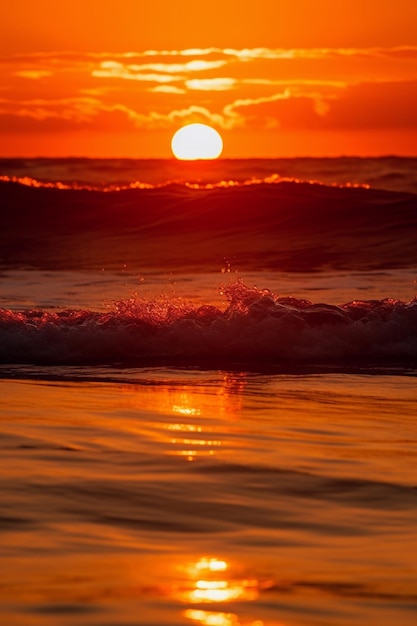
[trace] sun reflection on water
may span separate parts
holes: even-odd
[[[228,566],[226,561],[222,560],[218,560],[217,558],[201,558],[195,565],[196,571],[207,570],[212,571],[210,572],[225,571]]]
[[[176,384],[175,380],[171,385],[139,386],[125,385],[122,390],[131,397],[130,404],[140,409],[149,410],[156,418],[150,427],[143,423],[140,428],[136,422],[133,429],[137,432],[145,430],[146,436],[164,445],[164,454],[182,457],[188,461],[194,461],[198,458],[215,456],[222,449],[226,452],[224,439],[229,426],[223,424],[220,434],[218,421],[226,418],[228,423],[236,420],[241,408],[242,395],[246,382],[245,374],[224,372],[220,384],[214,386],[210,384],[205,388],[191,384]],[[228,440],[226,448],[232,445]]]
[[[255,600],[258,596],[258,581],[244,580],[238,581],[218,580],[214,581],[206,580],[198,580],[195,584],[195,588],[190,592],[189,596],[191,602],[226,602],[239,599],[250,600]]]
[[[185,617],[196,622],[198,622],[204,626],[238,626],[237,616],[235,614],[215,612],[210,612],[202,610],[189,609],[184,612]],[[257,626],[262,626],[259,622]]]
[[[174,447],[171,453],[185,458],[189,461],[193,461],[200,455],[213,456],[223,444],[219,438],[209,438],[205,432],[206,428],[197,423],[185,422],[169,424],[165,427],[172,433],[178,433],[177,437],[172,437],[170,442]],[[214,395],[210,395],[210,402],[215,404],[216,412],[220,415],[228,415],[229,419],[235,415],[240,407],[241,398],[239,394],[244,390],[245,377],[225,373],[222,385],[219,387]],[[207,416],[206,399],[201,394],[195,393],[192,387],[186,387],[179,393],[174,394],[173,401],[170,408],[173,414],[180,415],[185,418],[203,418]],[[239,402],[239,407],[236,407],[236,402]]]
[[[188,609],[184,614],[186,618],[199,623],[203,626],[264,626],[264,622],[259,620],[251,621],[244,624],[240,622],[237,615],[232,613],[212,612],[202,610]]]
[[[187,564],[183,569],[185,573],[185,579],[183,584],[175,590],[174,596],[184,604],[197,605],[201,604],[214,605],[236,601],[252,602],[258,599],[261,590],[269,588],[274,585],[272,581],[248,577],[242,577],[233,573],[231,565],[225,560],[214,557],[202,557],[198,561]],[[235,613],[212,610],[204,610],[199,607],[194,608],[188,607],[183,614],[186,618],[205,626],[263,626],[263,622],[258,620],[242,623]]]

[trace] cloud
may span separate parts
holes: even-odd
[[[178,120],[190,122],[209,122],[220,127],[224,127],[224,117],[220,114],[211,112],[210,110],[205,107],[193,105],[186,108],[171,111],[166,114],[162,114],[152,113],[149,120],[158,121],[161,123],[170,123],[175,122]]]
[[[240,49],[212,47],[206,48],[195,48],[168,50],[147,50],[140,52],[116,53],[112,53],[113,58],[152,57],[174,57],[189,56],[198,57],[216,55],[229,56],[238,58],[243,60],[256,59],[267,59],[320,58],[340,56],[417,56],[417,46],[409,45],[403,46],[388,47],[348,48],[274,48],[264,47]],[[109,53],[94,53],[94,57],[101,57],[110,56]]]
[[[225,65],[226,61],[222,60],[214,61],[208,61],[200,59],[195,59],[184,63],[168,63],[124,64],[118,61],[110,60],[102,61],[99,69],[92,70],[91,76],[101,78],[118,78],[130,80],[159,82],[163,83],[182,80],[187,77],[178,74],[185,74],[217,69]]]
[[[101,69],[91,71],[91,76],[99,78],[113,78],[149,82],[153,82],[166,83],[181,80],[182,77],[169,74],[155,73],[141,73],[136,65],[124,65],[115,61],[106,61],[101,64]]]
[[[203,48],[115,53],[78,53],[70,52],[27,54],[0,58],[0,93],[9,97],[0,101],[0,113],[3,117],[2,128],[7,131],[6,117],[14,128],[40,127],[49,128],[104,128],[108,130],[171,128],[179,122],[204,121],[224,129],[245,128],[288,128],[309,129],[416,127],[417,95],[417,45],[392,48],[292,49],[255,48],[251,49]]]
[[[185,81],[186,87],[191,90],[212,91],[223,91],[233,89],[237,83],[236,79],[226,77],[222,78],[215,78],[197,79],[193,79]]]
[[[270,59],[274,60],[309,59],[315,60],[326,59],[331,59],[341,57],[374,58],[389,57],[396,58],[400,57],[407,58],[417,58],[417,46],[400,46],[387,48],[381,47],[357,48],[296,48],[292,49],[272,48],[265,48],[239,49],[226,48],[222,50],[216,49],[217,51],[244,61],[253,60]]]
[[[149,90],[155,93],[177,94],[185,94],[186,90],[173,85],[158,85]]]
[[[255,98],[238,99],[224,107],[223,111],[224,115],[224,128],[232,128],[238,126],[242,126],[246,124],[246,117],[239,112],[240,109],[248,107],[255,107],[258,105],[266,103],[270,103],[290,98],[290,94],[289,90],[284,90],[283,92],[277,93],[270,96]],[[267,120],[268,125],[270,126],[272,118],[268,117]]]
[[[208,61],[201,59],[192,59],[194,60],[183,63],[160,63],[132,64],[124,64],[114,61],[103,61],[100,65],[103,70],[115,70],[119,71],[123,69],[128,72],[138,72],[149,71],[173,73],[190,72],[203,71],[212,69],[216,69],[225,65],[226,61],[222,60],[212,61]]]
[[[23,54],[0,57],[3,81],[8,74],[35,80],[47,76],[53,76],[58,80],[66,73],[74,79],[77,75],[85,81],[91,76],[104,80],[123,79],[131,81],[164,83],[185,80],[214,78],[210,72],[224,68],[226,75],[238,80],[246,79],[254,82],[269,81],[276,83],[280,80],[316,80],[339,81],[353,84],[367,80],[408,80],[417,78],[417,64],[411,62],[417,59],[417,45],[386,48],[377,47],[363,48],[321,48],[305,49],[261,48],[236,49],[232,48],[197,48],[181,50],[147,50],[135,52],[107,53],[56,52]]]
[[[143,56],[201,56],[206,56],[220,51],[223,49],[212,47],[210,48],[191,48],[180,50],[149,50],[142,52]]]
[[[180,57],[192,57],[196,59],[209,56],[215,56],[225,61],[230,57],[245,61],[262,59],[283,60],[300,58],[315,59],[342,57],[368,57],[417,58],[417,44],[391,47],[329,48],[273,48],[263,47],[242,49],[213,47],[207,48],[196,48],[169,50],[143,50],[124,52],[92,52],[58,51],[24,53],[0,56],[0,64],[11,64],[18,65],[30,63],[40,63],[71,66],[76,63],[95,63],[111,59],[120,60],[139,61],[153,57]]]

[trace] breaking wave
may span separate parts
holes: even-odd
[[[0,361],[4,364],[108,364],[145,365],[159,362],[192,365],[210,362],[217,367],[227,364],[237,363],[281,365],[295,363],[344,364],[415,362],[417,358],[417,299],[407,302],[389,299],[351,302],[338,306],[316,303],[289,297],[280,297],[267,290],[248,287],[239,280],[223,289],[227,304],[224,310],[210,305],[197,306],[167,299],[151,301],[132,299],[115,303],[113,310],[103,313],[86,310],[66,310],[54,312],[39,310],[16,311],[0,310]]]

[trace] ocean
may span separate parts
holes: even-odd
[[[417,618],[417,297],[417,158],[386,157],[376,158],[315,158],[196,161],[113,159],[0,159],[0,621],[7,626],[282,626],[415,625]]]

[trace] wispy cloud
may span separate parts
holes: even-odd
[[[158,85],[151,88],[151,91],[156,93],[175,94],[181,95],[186,93],[186,90],[173,85]]]
[[[374,123],[394,127],[404,123],[416,126],[417,45],[391,48],[290,49],[268,48],[237,49],[231,48],[193,48],[182,50],[151,50],[114,53],[81,53],[69,52],[26,54],[0,58],[0,92],[8,98],[0,100],[0,115],[4,116],[3,129],[12,119],[16,128],[25,120],[32,125],[54,123],[57,128],[60,121],[68,127],[105,127],[129,129],[175,128],[178,124],[195,121],[206,121],[226,130],[237,128],[319,128],[358,127]]]
[[[214,78],[196,79],[186,80],[185,85],[188,89],[192,90],[211,91],[223,91],[232,89],[237,85],[237,80],[232,78],[226,77],[221,78]]]
[[[166,83],[180,80],[184,77],[166,73],[157,73],[158,70],[153,73],[143,73],[144,68],[149,69],[149,66],[127,65],[114,61],[105,61],[100,64],[100,69],[93,70],[91,73],[92,76],[98,78],[105,78],[130,80],[148,82]]]
[[[164,63],[126,64],[113,60],[108,60],[100,62],[100,68],[92,70],[92,76],[96,77],[115,78],[120,78],[132,80],[143,80],[142,76],[152,76],[154,77],[158,75],[165,76],[172,74],[172,80],[179,80],[183,77],[177,75],[205,71],[219,68],[226,65],[227,61],[223,60],[211,61],[207,61],[203,59],[196,59],[183,63]],[[167,82],[166,78],[157,80],[157,82]]]

